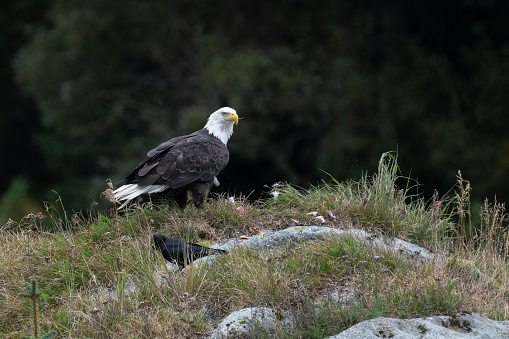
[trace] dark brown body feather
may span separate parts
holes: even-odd
[[[114,189],[129,184],[137,184],[143,187],[153,185],[165,185],[169,188],[164,191],[163,195],[174,198],[180,207],[184,208],[187,203],[187,191],[191,192],[195,206],[201,206],[208,195],[213,184],[214,179],[227,164],[229,159],[229,153],[226,145],[217,138],[209,134],[208,129],[202,129],[189,135],[177,137],[166,141],[147,153],[148,158],[136,168],[124,179],[114,185]]]

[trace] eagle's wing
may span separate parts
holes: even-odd
[[[165,185],[173,189],[179,188],[196,181],[210,181],[227,165],[229,158],[229,153],[226,147],[221,141],[207,133],[194,133],[186,137],[179,137],[177,141],[173,139],[160,145],[148,153],[149,158],[136,169],[134,174],[136,182],[139,186],[159,185]]]

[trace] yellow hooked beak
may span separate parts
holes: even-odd
[[[229,116],[224,118],[225,120],[234,121],[235,121],[236,125],[238,124],[238,119],[239,119],[237,114],[235,113],[230,113],[230,115]]]

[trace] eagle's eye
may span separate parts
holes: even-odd
[[[225,117],[229,115],[230,114],[226,112],[222,112],[222,115]]]

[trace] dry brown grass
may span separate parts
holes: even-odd
[[[251,202],[237,197],[233,205],[223,196],[216,197],[202,209],[191,207],[183,211],[171,207],[135,209],[125,214],[108,213],[90,217],[57,215],[48,210],[47,228],[36,215],[0,229],[0,337],[17,338],[33,332],[30,305],[18,296],[26,281],[37,280],[42,294],[38,301],[40,333],[55,329],[59,338],[201,338],[226,314],[244,307],[265,306],[291,311],[298,320],[294,328],[279,329],[273,336],[282,338],[325,337],[363,320],[378,316],[408,317],[449,313],[460,310],[476,312],[494,319],[509,319],[509,271],[507,261],[509,243],[505,229],[507,219],[503,205],[485,203],[481,215],[482,223],[475,233],[467,211],[469,201],[466,181],[459,177],[456,221],[448,208],[452,204],[436,197],[427,204],[417,199],[411,201],[406,192],[395,187],[396,173],[394,168],[381,166],[380,172],[359,182],[336,183],[304,190],[286,184],[277,188],[280,193],[278,200]],[[151,250],[151,234],[162,233],[192,241],[220,241],[232,236],[247,235],[263,229],[279,230],[295,224],[310,225],[318,222],[306,212],[315,211],[324,217],[329,209],[337,219],[326,219],[326,227],[361,228],[377,233],[394,234],[434,249],[436,259],[426,265],[407,262],[389,252],[382,252],[350,238],[341,239],[329,238],[320,241],[294,244],[268,252],[239,249],[220,257],[213,265],[187,269],[183,272],[164,272],[169,276],[161,287],[155,284],[154,275],[160,275],[166,261]],[[345,310],[339,302],[331,302],[326,292],[335,288],[340,290],[347,286],[353,290],[356,300]],[[475,267],[485,275],[479,278],[473,271]]]

